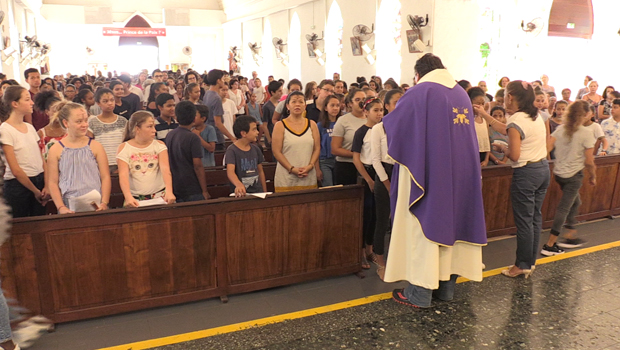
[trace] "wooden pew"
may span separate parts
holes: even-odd
[[[356,185],[326,190],[312,190],[270,195],[265,199],[249,197],[239,199],[229,198],[171,205],[18,219],[13,220],[12,237],[0,249],[0,273],[6,297],[17,298],[22,305],[36,314],[42,314],[58,323],[186,302],[257,290],[360,271],[360,255],[363,207],[363,187]]]
[[[589,186],[589,177],[586,170],[583,185],[580,192],[582,203],[577,220],[590,220],[607,217],[614,215],[620,215],[620,155],[597,157],[595,161],[597,168],[597,186]],[[483,187],[482,187],[488,238],[516,233],[510,198],[510,187],[513,169],[509,166],[491,166],[482,169]],[[543,217],[543,228],[550,228],[553,222],[554,215],[562,193],[558,185],[553,178],[553,161],[550,161],[551,180],[542,209]]]
[[[205,172],[208,191],[212,199],[215,199],[223,197],[228,197],[230,193],[230,186],[225,167],[221,166],[209,167],[205,168]],[[117,175],[113,175],[111,178],[112,183],[109,208],[122,208],[124,201],[124,197],[122,193]],[[267,190],[270,192],[274,192],[274,182],[276,163],[263,163],[263,167],[267,183]],[[48,214],[56,214],[56,209],[53,202],[49,202],[46,207]]]
[[[215,162],[216,166],[224,165],[223,164],[223,160],[225,152],[225,150],[223,151],[215,151],[214,154]],[[275,157],[274,159],[272,151],[271,149],[267,149],[262,151],[265,159],[265,162],[275,162]]]

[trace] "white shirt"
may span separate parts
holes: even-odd
[[[140,99],[142,101],[144,100],[143,95],[143,90],[135,86],[131,86],[129,89],[130,92],[136,94]]]
[[[238,106],[241,105],[244,100],[243,94],[241,90],[242,89],[237,89],[237,93],[235,93],[231,90],[229,90],[229,99],[233,101],[237,107]],[[237,114],[245,114],[245,109],[242,107],[243,108],[239,109]]]
[[[521,144],[520,157],[517,162],[511,162],[512,167],[516,168],[524,166],[530,161],[538,161],[547,157],[546,142],[547,137],[545,124],[541,115],[539,114],[535,121],[527,114],[523,112],[517,112],[508,118],[507,125],[507,129],[514,128],[521,134]]]
[[[612,116],[601,123],[601,127],[604,132],[604,135],[607,139],[609,143],[608,154],[620,154],[620,122],[616,122]]]
[[[387,141],[387,137],[382,122],[375,125],[371,130],[370,142],[371,146],[371,159],[373,167],[378,177],[381,182],[388,180],[388,175],[381,163],[394,164],[393,159],[389,157],[387,152],[388,148]]]
[[[222,103],[224,112],[222,118],[224,125],[231,135],[234,135],[233,129],[234,119],[235,115],[238,114],[238,110],[237,110],[235,102],[230,99],[226,99],[226,101]]]
[[[27,127],[27,132],[23,133],[6,122],[0,125],[0,139],[3,145],[8,145],[13,147],[16,159],[19,166],[26,174],[29,177],[37,176],[43,172],[43,162],[40,150],[38,145],[39,137],[33,126],[28,123],[24,123]],[[16,179],[7,163],[6,157],[3,152],[3,162],[7,165],[4,176],[4,180]]]

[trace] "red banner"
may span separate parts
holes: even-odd
[[[149,28],[127,27],[123,28],[103,27],[103,36],[110,36],[133,37],[149,37],[166,36],[166,28]]]

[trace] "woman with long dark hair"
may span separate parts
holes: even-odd
[[[512,277],[523,275],[528,278],[534,268],[536,260],[542,226],[542,206],[550,179],[546,145],[547,131],[545,124],[537,109],[534,105],[535,95],[532,85],[526,82],[517,80],[507,84],[505,91],[505,103],[507,112],[511,114],[507,121],[507,125],[502,124],[484,112],[484,107],[474,106],[475,111],[483,116],[493,128],[508,135],[508,145],[494,144],[493,148],[504,153],[509,160],[514,170],[510,190],[514,219],[517,229],[517,248],[515,264],[502,271],[505,276]]]

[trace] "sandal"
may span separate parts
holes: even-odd
[[[385,267],[383,266],[379,266],[376,271],[379,277],[382,281],[384,281],[385,273]]]
[[[362,255],[362,260],[361,265],[362,269],[370,269],[370,264],[365,255]]]
[[[378,260],[377,256],[374,252],[367,255],[366,258],[370,263],[373,263],[377,265],[378,266],[382,266],[378,264]]]

